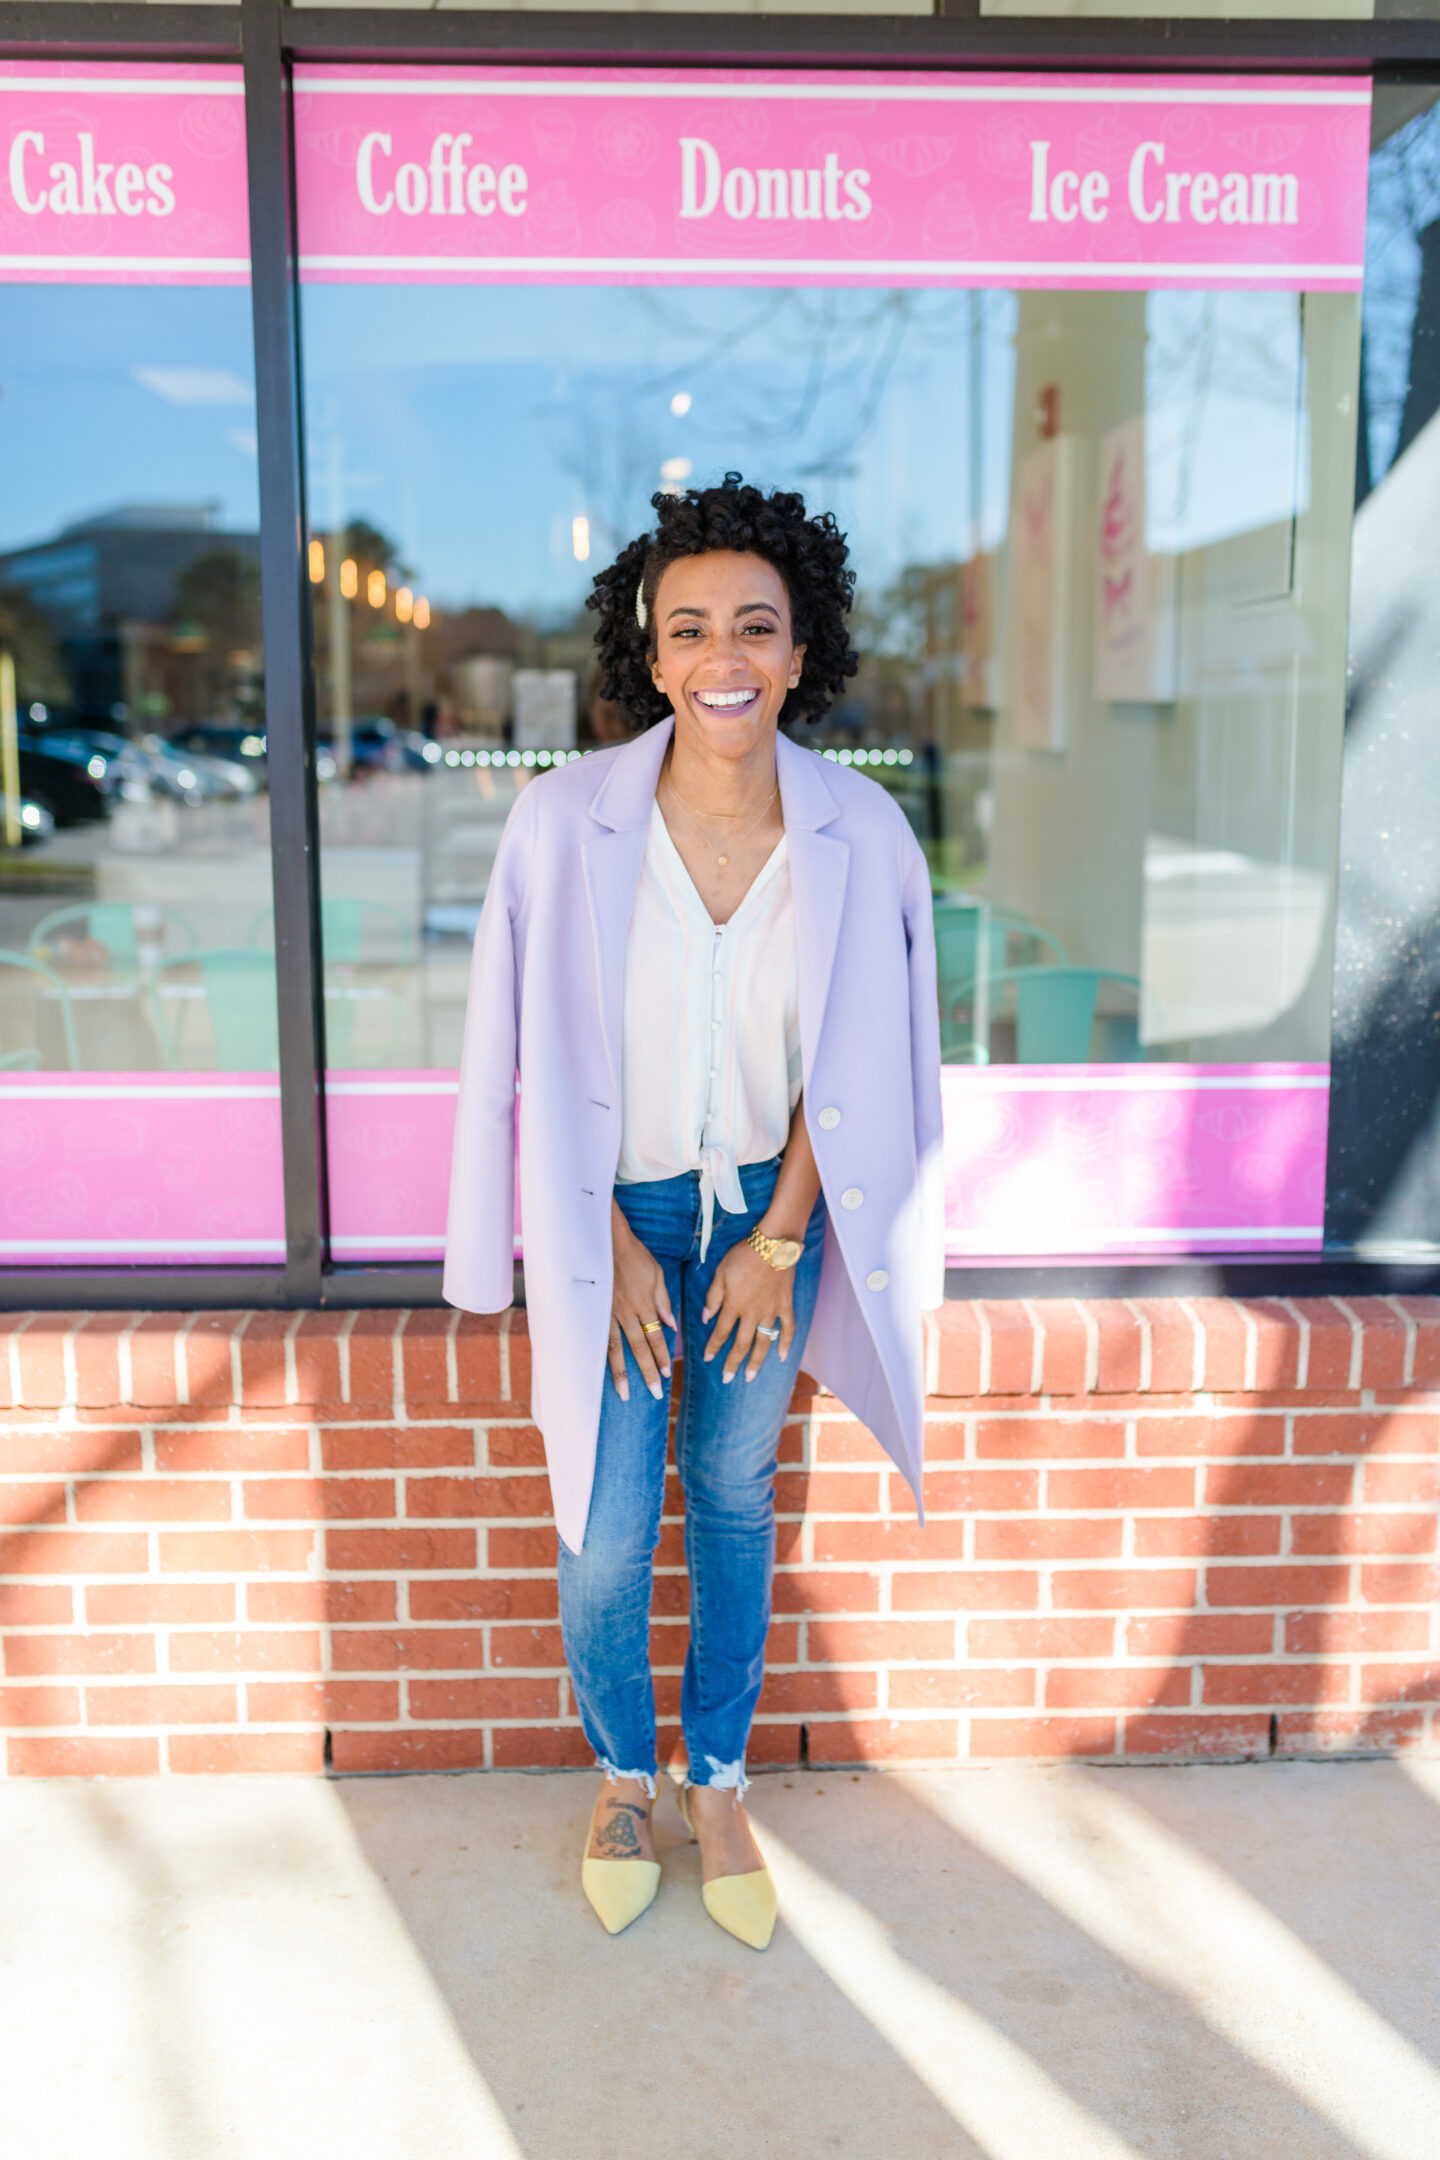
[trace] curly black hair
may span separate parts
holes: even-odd
[[[800,493],[764,492],[730,471],[720,485],[652,497],[657,527],[632,541],[596,579],[586,604],[600,616],[596,639],[603,695],[619,704],[642,727],[667,717],[670,703],[652,682],[655,595],[665,568],[675,561],[720,550],[756,554],[772,565],[784,581],[789,598],[794,640],[806,647],[801,683],[786,697],[781,722],[821,718],[858,666],[846,619],[852,605],[856,575],[848,565],[846,541],[830,512],[809,516]],[[637,614],[637,593],[643,593],[647,627],[642,629]]]

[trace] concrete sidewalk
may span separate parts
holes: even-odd
[[[581,1900],[576,1874],[594,1780],[570,1775],[19,1784],[0,1789],[0,1985],[4,2145],[21,2160],[691,2160],[1369,2160],[1437,2160],[1440,2131],[1440,1766],[1377,1763],[1157,1770],[1017,1769],[900,1776],[792,1773],[756,1779],[751,1806],[781,1885],[782,1925],[764,1958],[729,1941],[702,1914],[695,1855],[662,1797],[664,1882],[657,1906],[622,1939],[607,1939]]]

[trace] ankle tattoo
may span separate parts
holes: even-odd
[[[638,1857],[642,1851],[637,1827],[648,1820],[648,1811],[633,1803],[617,1802],[612,1804],[608,1819],[595,1830],[594,1843],[597,1853],[605,1857],[618,1858]]]

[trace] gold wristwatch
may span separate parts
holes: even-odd
[[[748,1242],[769,1266],[776,1271],[788,1270],[796,1265],[803,1252],[803,1245],[794,1239],[769,1237],[756,1226],[750,1233]]]

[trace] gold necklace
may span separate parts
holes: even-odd
[[[667,768],[664,776],[676,804],[705,843],[716,852],[719,865],[723,867],[728,864],[729,854],[718,851],[713,840],[680,796],[673,780],[673,776]],[[760,813],[737,838],[726,842],[727,849],[740,845],[755,831],[766,816],[779,791],[777,781]]]

